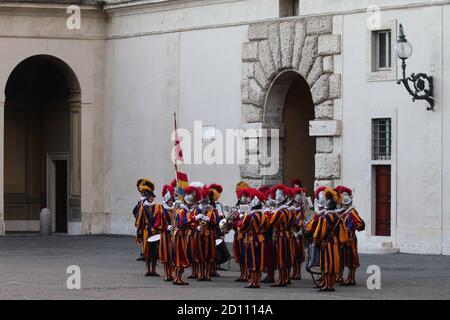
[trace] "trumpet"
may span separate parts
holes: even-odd
[[[225,211],[224,216],[224,217],[219,223],[219,227],[222,232],[229,232],[230,230],[230,224],[234,223],[239,213],[238,209],[237,207],[233,207],[230,211]]]

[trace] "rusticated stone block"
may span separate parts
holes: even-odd
[[[315,156],[315,175],[316,179],[324,180],[333,179],[340,179],[340,155],[336,153],[317,153]]]

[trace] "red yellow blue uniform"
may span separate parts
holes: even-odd
[[[139,216],[139,214],[144,204],[145,200],[145,198],[141,198],[141,199],[136,205],[133,209],[132,213],[135,219],[136,232],[136,236],[135,240],[137,244],[143,246],[143,230],[138,228],[137,227],[137,220]],[[143,249],[142,247],[141,252],[143,255]]]
[[[296,263],[302,263],[306,261],[305,248],[304,239],[302,235],[301,236],[301,232],[303,228],[303,224],[305,219],[304,212],[301,208],[297,209],[293,209],[292,212],[294,221],[292,227],[293,233],[299,236],[295,237],[294,236],[295,250],[295,259]]]
[[[255,210],[245,215],[245,216],[239,228],[240,233],[245,234],[245,262],[249,272],[262,272],[265,266],[264,259],[264,255],[265,241],[263,232],[267,227],[268,224],[265,216],[261,210]]]
[[[157,204],[153,205],[149,205],[146,201],[140,208],[136,224],[137,229],[142,231],[143,238],[144,256],[146,260],[150,258],[156,258],[158,254],[156,246],[149,246],[148,241],[149,238],[157,233],[157,231],[154,227],[155,219],[158,213],[161,209],[161,205]]]
[[[201,227],[201,231],[197,233],[197,248],[198,258],[199,262],[214,262],[215,258],[215,246],[216,232],[216,228],[218,221],[218,213],[215,208],[211,208],[203,215],[208,217],[208,221],[205,221],[198,223]]]
[[[198,208],[194,208],[190,210],[187,218],[187,222],[189,227],[187,231],[187,257],[190,265],[193,266],[194,264],[199,262],[198,247],[198,223],[196,220],[196,215],[201,214],[202,210]]]
[[[162,263],[172,263],[172,242],[171,235],[168,229],[169,225],[172,225],[173,221],[173,209],[163,205],[156,219],[155,226],[156,229],[159,230],[161,237],[160,236],[159,253],[159,261]]]
[[[241,231],[240,233],[240,227],[242,223],[242,219],[238,216],[235,220],[233,224],[234,235],[233,248],[233,255],[236,262],[236,263],[240,264],[244,264],[245,262],[245,252],[244,235]]]
[[[273,226],[274,232],[274,237],[276,256],[276,263],[279,273],[279,279],[274,286],[286,286],[289,282],[289,270],[295,263],[295,252],[292,231],[291,232],[292,214],[287,206],[282,206],[273,213],[271,218],[270,225]]]
[[[363,231],[365,228],[365,223],[358,213],[354,207],[351,207],[345,211],[342,216],[342,219],[348,235],[347,250],[344,254],[344,265],[349,268],[353,268],[357,269],[360,265],[359,260],[357,245],[357,240],[356,231]]]
[[[276,264],[279,269],[290,268],[295,262],[295,252],[292,239],[291,225],[292,221],[292,214],[287,206],[282,206],[274,212],[271,218],[270,224],[274,229],[274,237],[276,249]]]
[[[174,273],[175,279],[173,280],[174,284],[185,284],[182,280],[182,274],[185,268],[189,266],[187,255],[187,242],[186,235],[189,228],[189,210],[186,208],[176,208],[173,213],[173,218],[174,226],[172,237],[172,258],[175,271]]]
[[[324,286],[327,288],[334,288],[335,280],[340,271],[340,246],[346,242],[347,242],[348,236],[342,222],[335,210],[325,212],[319,219],[314,233],[313,240],[316,245],[319,245],[321,250],[320,261],[321,270],[324,277]]]
[[[270,221],[273,213],[268,207],[264,211],[265,218],[268,225],[266,229],[265,229],[263,233],[265,241],[264,252],[264,260],[266,272],[268,273],[268,279],[273,279],[273,273],[275,269],[276,265],[276,250],[273,239],[273,226],[270,225]]]

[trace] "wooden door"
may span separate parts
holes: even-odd
[[[375,167],[376,181],[376,236],[391,236],[391,166],[387,165],[381,165]]]
[[[55,166],[55,232],[67,233],[67,160],[54,160]]]

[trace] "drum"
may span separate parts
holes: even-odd
[[[159,234],[155,234],[157,235],[154,235],[150,237],[149,237],[147,241],[151,244],[155,244],[159,243],[161,235]]]
[[[224,243],[223,239],[216,239],[216,263],[220,265],[227,262],[231,259],[231,256],[229,252],[225,242]]]

